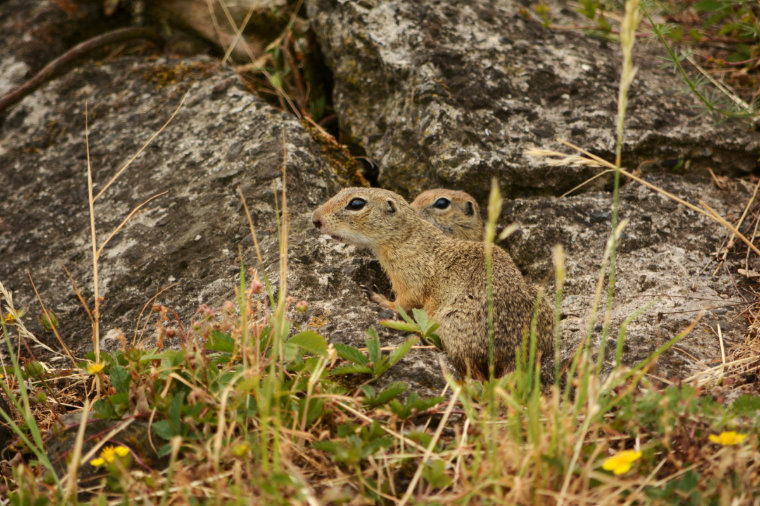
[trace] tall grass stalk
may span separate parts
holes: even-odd
[[[91,407],[90,399],[85,398],[81,413],[80,422],[75,440],[75,442],[68,468],[66,480],[65,501],[67,502],[75,498],[77,490],[78,480],[78,473],[81,461],[83,444],[87,422]]]
[[[270,358],[267,372],[254,387],[260,420],[259,437],[259,456],[262,474],[266,476],[272,472],[277,473],[281,471],[280,467],[281,441],[283,425],[281,407],[283,396],[288,396],[289,392],[283,391],[283,372],[285,342],[290,328],[287,318],[287,270],[289,227],[289,218],[287,204],[287,165],[288,155],[284,129],[282,135],[282,149],[283,157],[281,169],[282,177],[282,214],[275,197],[275,207],[279,244],[280,284],[278,288],[277,300],[271,319],[272,331],[269,336],[269,348],[275,353]],[[253,223],[249,216],[249,225],[256,241]],[[257,253],[263,270],[263,262],[257,247]],[[273,293],[269,292],[270,300],[274,300]]]
[[[176,115],[187,97],[186,93],[173,113],[164,125],[156,132],[150,138],[132,158],[126,162],[97,195],[94,194],[94,188],[89,141],[89,119],[88,104],[85,100],[85,133],[88,200],[92,258],[94,305],[91,311],[77,290],[77,292],[91,320],[93,348],[96,362],[101,363],[100,336],[100,307],[102,299],[100,294],[99,271],[99,259],[110,240],[117,235],[132,217],[142,208],[154,199],[166,193],[162,192],[146,200],[132,210],[110,233],[98,248],[94,203],[106,191],[131,164],[134,159],[166,128]],[[68,469],[65,496],[68,500],[74,492],[73,488],[77,478],[87,421],[91,405],[90,400],[86,400],[82,409],[82,415],[75,442],[74,451]],[[102,380],[100,374],[95,374],[94,381],[96,392],[96,399],[101,397],[102,389]],[[110,435],[102,439],[100,444],[90,451],[84,460],[88,459],[96,449],[110,439]],[[40,440],[39,448],[45,450]],[[67,347],[61,341],[64,348],[68,353]],[[43,304],[43,310],[48,314]],[[56,476],[56,483],[60,484]]]
[[[494,306],[493,267],[493,258],[494,242],[496,235],[496,223],[501,212],[502,200],[497,179],[492,178],[488,204],[488,216],[485,228],[484,250],[485,256],[486,278],[487,311],[488,349],[488,379],[485,384],[488,409],[488,415],[485,420],[484,433],[489,434],[487,448],[489,459],[494,462],[497,454],[496,439],[496,420],[498,416],[498,406],[494,394],[494,389],[496,384],[495,375],[495,348]]]
[[[555,293],[554,316],[554,383],[556,388],[559,389],[560,379],[561,357],[561,306],[564,284],[566,277],[565,258],[564,249],[561,244],[554,247],[552,251],[553,264],[555,269]]]
[[[96,362],[100,363],[100,331],[99,327],[100,315],[100,303],[98,265],[98,252],[96,235],[95,218],[92,170],[90,157],[89,140],[88,109],[87,102],[85,102],[85,130],[87,173],[88,200],[89,208],[91,240],[93,277],[94,307],[92,313],[93,318],[92,323],[92,336],[95,358]],[[96,380],[97,395],[100,396],[101,384],[99,377]]]
[[[622,152],[625,128],[624,127],[630,87],[635,77],[637,69],[633,64],[633,49],[636,37],[636,30],[641,20],[642,16],[639,6],[640,0],[628,0],[625,4],[625,14],[620,29],[620,41],[622,53],[622,65],[618,97],[617,129],[615,154],[615,165],[613,195],[613,205],[611,222],[612,234],[612,246],[610,254],[610,259],[607,302],[597,361],[596,374],[600,375],[605,358],[615,290],[617,250],[617,239],[615,231],[618,223],[620,174],[619,170],[622,166]]]
[[[170,460],[167,469],[167,476],[164,485],[163,493],[161,495],[160,505],[163,506],[167,505],[170,497],[170,488],[173,481],[173,477],[177,462],[178,457],[182,444],[182,438],[179,436],[174,436],[170,442],[171,446]]]
[[[627,0],[625,4],[625,12],[620,31],[621,48],[623,57],[618,99],[616,154],[614,181],[611,237],[608,246],[609,254],[608,289],[606,310],[596,367],[596,378],[590,378],[588,369],[584,371],[579,394],[576,399],[576,412],[577,414],[584,397],[588,396],[588,404],[584,421],[579,431],[578,437],[561,487],[559,505],[564,504],[572,476],[589,428],[596,415],[601,411],[599,405],[591,394],[590,387],[595,386],[603,365],[615,288],[616,254],[617,242],[625,222],[618,225],[620,170],[622,166],[622,153],[625,117],[628,99],[628,93],[636,72],[633,62],[633,50],[636,29],[641,19],[638,0]],[[593,321],[589,324],[589,330],[593,329]]]
[[[88,201],[90,220],[90,225],[92,256],[93,280],[94,306],[91,312],[93,332],[93,345],[96,362],[100,362],[100,306],[101,300],[99,282],[99,267],[98,260],[106,245],[125,225],[138,210],[152,200],[166,193],[164,192],[154,196],[145,201],[130,212],[126,218],[113,230],[99,248],[97,244],[94,204],[115,181],[124,173],[131,164],[173,120],[181,108],[189,92],[183,96],[175,110],[169,118],[117,172],[96,195],[94,193],[89,141],[88,105],[85,101],[85,129]],[[97,395],[100,396],[101,390],[101,381],[99,375],[96,379]]]
[[[497,179],[493,178],[491,183],[491,187],[488,204],[488,216],[485,228],[485,255],[486,277],[487,303],[488,355],[489,365],[489,379],[493,379],[495,370],[494,357],[494,341],[495,337],[494,326],[494,304],[493,281],[493,256],[494,242],[496,235],[496,223],[501,212],[502,202]]]
[[[12,415],[0,407],[0,416],[27,448],[33,452],[38,461],[42,464],[53,479],[60,497],[64,496],[63,486],[47,454],[39,426],[33,415],[27,386],[10,338],[7,326],[2,318],[0,318],[0,328],[7,347],[11,362],[10,367],[16,381],[21,399],[17,399],[9,387],[7,381],[0,379],[0,384],[8,400],[21,415],[24,423],[23,427],[14,421]],[[8,313],[18,320],[19,316],[17,310],[13,307],[10,295],[0,282],[0,289],[6,301]],[[6,377],[8,374],[8,369],[3,363],[3,367]],[[27,430],[32,439],[30,440],[27,435]]]
[[[583,342],[579,345],[578,350],[571,363],[567,378],[575,378],[576,369],[580,366],[585,372],[581,375],[585,377],[589,372],[586,356],[590,353],[591,340],[596,321],[596,318],[603,291],[605,275],[615,239],[611,236],[607,242],[603,256],[598,280],[587,327],[586,335]],[[570,396],[572,384],[568,381],[565,387],[564,397],[564,401],[567,402]],[[627,221],[622,221],[613,233],[619,237],[627,224]]]
[[[428,462],[438,441],[439,441],[448,420],[453,410],[455,403],[459,397],[461,387],[451,377],[447,377],[447,383],[452,387],[452,394],[449,402],[435,433],[429,443],[422,458],[423,465],[419,465],[410,482],[404,495],[398,504],[402,506],[408,502],[422,474],[424,467],[424,463]]]

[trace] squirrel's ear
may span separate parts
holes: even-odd
[[[466,210],[466,215],[471,216],[474,214],[474,207],[472,202],[471,201],[467,201]]]
[[[392,214],[396,212],[396,206],[392,199],[388,199],[387,202],[387,212],[390,214]]]

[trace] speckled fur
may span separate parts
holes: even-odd
[[[424,191],[418,195],[411,205],[424,219],[432,223],[447,235],[460,239],[478,241],[483,240],[483,233],[484,229],[478,204],[473,197],[466,192],[441,188]],[[441,197],[448,198],[452,205],[445,209],[436,208],[432,205]]]
[[[422,307],[440,326],[438,331],[445,350],[459,374],[481,379],[488,376],[488,346],[487,301],[484,243],[461,240],[447,236],[425,220],[400,196],[390,191],[373,188],[346,188],[316,209],[311,217],[316,227],[336,239],[370,249],[378,259],[391,282],[399,304],[406,310]],[[536,290],[527,284],[507,253],[495,245],[493,260],[494,284],[495,374],[502,375],[515,369],[515,350],[522,342],[524,333],[528,331],[537,295]],[[543,382],[550,381],[553,369],[553,313],[546,301],[541,302],[538,317],[537,348],[541,356]],[[363,198],[367,203],[361,210],[353,211],[345,208],[354,198]]]

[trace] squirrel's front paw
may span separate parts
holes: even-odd
[[[385,296],[376,292],[370,292],[369,295],[371,300],[376,303],[382,306],[395,312],[395,304],[387,299]]]

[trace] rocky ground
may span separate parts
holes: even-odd
[[[16,305],[27,309],[29,328],[53,347],[56,341],[35,320],[41,311],[28,277],[33,279],[45,304],[57,313],[63,340],[80,354],[92,347],[90,323],[62,266],[67,267],[87,302],[94,303],[87,179],[87,141],[96,195],[131,158],[138,155],[94,204],[99,246],[134,208],[154,196],[105,247],[100,262],[103,334],[134,336],[144,306],[155,296],[187,325],[201,304],[218,305],[233,296],[241,265],[263,269],[278,287],[277,197],[286,185],[290,220],[288,293],[310,304],[307,313],[292,313],[298,327],[316,329],[331,341],[363,345],[366,328],[392,315],[368,301],[364,289],[374,287],[387,293],[387,281],[368,255],[318,234],[309,221],[312,210],[346,184],[359,184],[343,151],[311,125],[277,109],[253,93],[231,67],[219,64],[218,54],[186,56],[153,47],[135,55],[123,50],[78,64],[0,115],[0,282],[14,293]],[[575,32],[548,29],[520,14],[521,2],[461,6],[456,2],[348,2],[310,0],[305,11],[334,80],[333,102],[343,141],[375,162],[367,177],[410,198],[427,187],[448,186],[470,191],[484,206],[491,178],[496,175],[506,198],[501,224],[518,222],[522,228],[504,244],[531,282],[552,284],[551,247],[559,242],[566,248],[568,273],[562,309],[563,356],[569,357],[586,332],[604,246],[610,233],[612,196],[607,178],[566,197],[559,196],[598,170],[557,167],[524,154],[529,147],[557,148],[556,138],[564,138],[609,158],[613,150],[619,56],[616,44]],[[612,333],[616,337],[622,320],[650,305],[628,328],[625,362],[635,364],[705,311],[693,333],[661,360],[656,375],[684,378],[720,356],[717,327],[728,344],[744,339],[748,324],[747,309],[753,300],[745,282],[716,260],[728,235],[723,227],[637,183],[627,182],[621,190],[620,217],[631,220],[620,243]],[[705,116],[674,75],[653,63],[658,47],[643,44],[637,53],[638,75],[632,91],[624,160],[631,168],[646,160],[643,177],[692,203],[703,200],[729,221],[736,222],[752,194],[752,183],[735,178],[756,171],[760,134],[745,125]],[[0,9],[14,9],[3,23],[0,94],[12,89],[66,47],[71,28],[98,16],[91,4],[78,19],[55,2],[42,1],[33,6],[6,1]],[[388,373],[388,381],[404,380],[425,394],[443,386],[437,352],[415,350]],[[238,191],[252,210],[264,259],[259,267]],[[384,345],[399,344],[406,336],[380,329]],[[31,54],[24,43],[29,22],[40,51]],[[705,169],[733,178],[720,188]],[[177,110],[176,116],[146,149],[140,149]],[[118,341],[106,338],[105,347],[118,346]],[[86,138],[85,107],[90,127]]]

